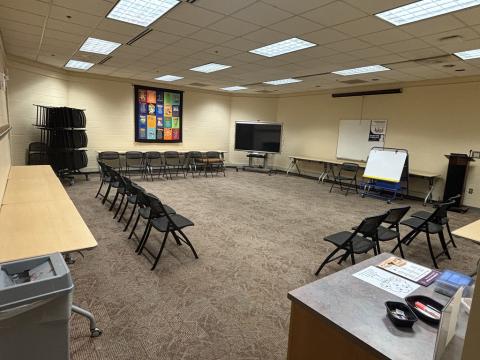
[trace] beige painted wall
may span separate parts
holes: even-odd
[[[180,150],[228,150],[229,146],[228,134],[230,123],[230,97],[189,90],[184,91],[184,113],[183,143],[166,145],[135,143],[133,118],[134,108],[132,83],[126,80],[107,78],[86,77],[80,74],[63,71],[22,61],[10,61],[11,87],[9,103],[13,128],[12,143],[14,164],[23,164],[25,160],[25,152],[30,142],[39,140],[39,131],[32,126],[35,116],[34,104],[57,106],[68,106],[86,109],[87,124],[89,167],[96,168],[96,152],[104,150],[152,149],[159,150],[171,149]],[[146,83],[142,84],[153,86],[162,86],[157,83]]]
[[[94,167],[96,150],[119,150],[133,148],[145,149],[154,147],[160,149],[208,149],[229,150],[227,161],[237,164],[244,164],[248,162],[244,152],[234,151],[234,121],[245,120],[278,121],[284,123],[284,133],[281,154],[273,156],[271,164],[278,168],[286,169],[289,155],[307,155],[335,159],[339,119],[388,119],[386,146],[408,148],[410,155],[410,167],[415,169],[438,173],[445,177],[447,162],[443,155],[452,152],[467,152],[471,149],[480,150],[480,101],[480,82],[470,82],[422,86],[418,85],[405,87],[403,94],[364,97],[362,114],[362,97],[342,98],[333,98],[328,94],[323,94],[271,97],[224,95],[186,89],[184,96],[184,140],[183,144],[158,145],[138,144],[134,143],[132,85],[128,80],[92,76],[64,71],[14,59],[9,62],[10,80],[9,99],[11,122],[14,128],[12,136],[13,162],[18,165],[24,163],[27,144],[38,139],[38,131],[31,126],[35,116],[33,103],[48,105],[64,105],[87,109],[90,167]],[[474,194],[465,194],[465,204],[480,207],[480,160],[471,166],[466,188],[474,188]],[[423,180],[412,181],[412,190],[419,195],[423,194],[427,185]],[[443,192],[443,180],[439,180],[434,199],[441,199]],[[313,175],[320,171],[319,166],[310,168]],[[154,83],[143,83],[147,85],[159,85]]]
[[[444,179],[447,171],[447,160],[444,155],[452,152],[467,153],[471,149],[480,150],[480,82],[444,85],[407,87],[402,94],[365,97],[362,111],[362,97],[332,98],[330,94],[317,95],[287,96],[276,99],[268,99],[244,97],[236,97],[232,98],[230,141],[230,148],[233,152],[234,143],[233,123],[237,120],[247,120],[278,121],[284,124],[282,154],[273,156],[273,164],[278,168],[285,169],[288,165],[288,155],[303,155],[334,159],[336,154],[339,120],[347,119],[388,119],[386,146],[409,149],[411,169],[420,170],[441,174],[443,178],[437,184],[434,199],[443,198]],[[480,207],[480,160],[471,165],[466,187],[475,189],[473,194],[465,194],[464,204]],[[414,193],[420,195],[425,191],[427,185],[424,180],[412,179],[411,184]],[[246,163],[246,155],[235,151],[230,158],[235,163]],[[306,165],[307,172],[315,175],[322,169],[318,166],[314,167]]]
[[[11,162],[10,151],[10,135],[4,135],[0,140],[0,203],[3,198],[4,191],[6,184]],[[8,123],[7,99],[7,95],[5,91],[0,90],[0,125],[4,125]],[[1,36],[0,37],[0,73],[4,74],[7,73],[6,64],[6,59]]]

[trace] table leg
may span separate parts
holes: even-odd
[[[296,161],[294,158],[292,158],[286,172],[287,177],[288,176],[290,171],[293,167],[295,165]]]
[[[428,177],[429,183],[429,190],[424,200],[423,206],[424,205],[425,207],[427,203],[431,200],[434,187],[435,178],[430,177],[429,179]]]

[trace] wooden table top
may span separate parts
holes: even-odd
[[[12,167],[10,173],[12,177],[8,180],[4,198],[0,211],[0,263],[49,254],[56,252],[68,252],[96,247],[97,243],[81,216],[60,182],[49,166],[24,166],[20,167]]]
[[[460,228],[453,231],[452,232],[454,235],[468,239],[472,241],[480,243],[480,219],[478,220],[473,222]]]
[[[359,341],[372,350],[381,358],[394,359],[402,359],[431,360],[433,357],[436,339],[437,329],[419,320],[413,326],[412,330],[403,330],[394,326],[387,316],[384,301],[402,301],[404,300],[352,276],[355,273],[370,266],[374,266],[393,255],[387,253],[383,253],[297,289],[289,292],[288,299],[302,304],[314,312],[314,316],[323,318],[344,333]],[[421,286],[411,294],[428,296],[443,304],[447,302],[448,298],[433,291],[433,285],[427,287]]]
[[[302,161],[317,162],[321,163],[334,164],[341,164],[346,162],[349,163],[355,163],[362,167],[365,167],[366,163],[364,162],[350,160],[334,159],[330,159],[314,157],[306,156],[292,156],[294,155],[288,157],[291,159],[294,159]]]

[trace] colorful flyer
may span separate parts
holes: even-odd
[[[144,103],[140,102],[139,103],[139,113],[145,115],[147,112],[147,104],[143,102]]]
[[[175,105],[180,105],[180,94],[176,93],[171,93],[172,99],[172,104]]]
[[[150,103],[155,104],[156,102],[156,91],[154,90],[147,90],[147,103]]]
[[[156,110],[156,108],[155,104],[148,104],[148,114],[155,114]]]
[[[170,140],[174,139],[172,138],[173,134],[172,133],[172,129],[166,128],[164,130],[164,140]]]
[[[163,118],[164,117],[157,117],[157,128],[162,128],[164,127]]]
[[[165,115],[166,116],[171,117],[172,115],[172,106],[170,105],[165,105],[164,109]]]
[[[179,140],[179,129],[172,129],[172,139],[175,140]]]
[[[158,104],[157,102],[156,111],[157,117],[159,116],[163,116],[163,104]]]
[[[155,128],[151,129],[153,128],[148,128],[147,131],[147,139],[150,140],[154,140],[156,137],[156,130]]]
[[[167,105],[172,105],[172,93],[166,92],[164,94],[164,103],[165,105],[169,104]]]
[[[164,127],[167,128],[172,128],[172,118],[170,117],[165,117],[164,120]]]
[[[147,99],[146,90],[142,89],[138,91],[138,101],[141,102],[145,103]]]
[[[164,95],[163,91],[157,91],[157,96],[156,103],[159,104],[163,104],[163,99]]]
[[[139,128],[139,138],[142,139],[146,139],[146,128]]]
[[[180,121],[178,117],[173,117],[172,120],[172,126],[170,127],[175,128],[177,129],[180,128]]]
[[[179,116],[179,106],[177,105],[172,105],[172,116],[177,117]]]
[[[163,136],[164,132],[163,128],[161,129],[157,128],[157,140],[163,140]]]
[[[152,128],[155,129],[156,127],[156,116],[154,115],[147,115],[147,127],[148,129]]]

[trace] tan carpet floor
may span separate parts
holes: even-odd
[[[417,210],[424,209],[421,203],[403,200],[391,205],[376,199],[364,198],[351,194],[347,197],[337,191],[329,194],[329,185],[293,176],[227,171],[227,175],[206,178],[142,181],[137,176],[131,177],[176,210],[193,221],[195,226],[185,230],[201,258],[195,260],[187,245],[179,247],[171,238],[155,272],[150,271],[150,259],[133,253],[137,242],[127,239],[128,233],[122,232],[123,226],[112,219],[113,214],[94,197],[99,183],[97,175],[89,181],[80,180],[67,190],[98,242],[98,247],[88,252],[71,267],[75,285],[75,302],[93,312],[104,333],[100,338],[89,338],[88,322],[75,314],[71,320],[71,360],[124,359],[173,360],[286,359],[290,305],[286,292],[318,279],[313,274],[322,259],[332,250],[332,246],[321,239],[328,234],[348,229],[365,217],[383,212],[392,206],[408,204]],[[466,240],[457,239],[458,248],[451,250],[453,260],[441,259],[439,266],[472,273],[479,255],[480,247]],[[431,267],[425,239],[422,235],[406,249],[406,258]],[[466,214],[451,214],[452,229],[480,218],[480,211],[472,209]],[[334,263],[327,265],[320,275],[325,276],[348,266],[348,262],[341,266]],[[157,252],[162,234],[153,232],[148,245]],[[394,243],[384,246],[384,252],[393,247]]]

